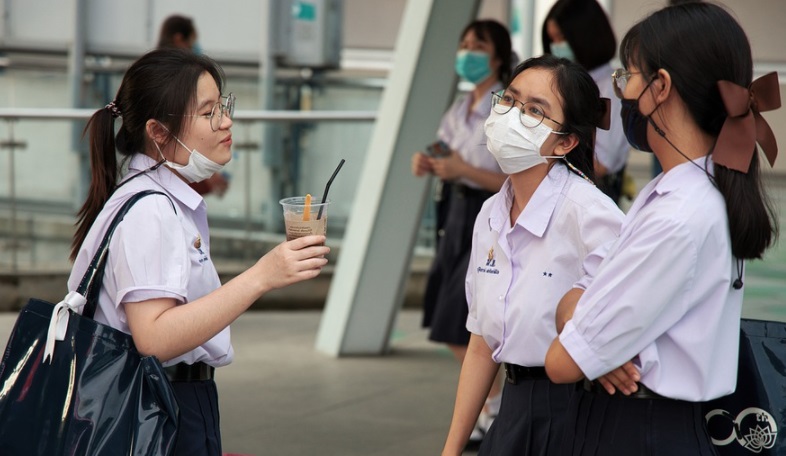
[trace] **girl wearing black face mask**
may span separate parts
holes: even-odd
[[[718,5],[693,2],[660,10],[633,27],[623,39],[619,52],[626,68],[615,72],[616,91],[623,100],[623,127],[632,146],[653,152],[665,170],[641,191],[626,217],[620,237],[609,249],[605,260],[592,279],[584,278],[561,302],[556,322],[562,333],[550,346],[546,359],[546,371],[554,382],[584,381],[568,410],[569,426],[576,430],[564,441],[563,455],[716,455],[702,412],[702,403],[735,391],[743,289],[743,260],[759,258],[774,241],[778,231],[760,184],[758,143],[771,165],[776,157],[775,138],[759,112],[780,106],[777,75],[768,75],[752,83],[752,58],[746,35],[731,15]]]

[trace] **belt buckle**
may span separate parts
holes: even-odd
[[[517,381],[516,376],[513,370],[513,367],[506,363],[504,367],[505,367],[505,377],[507,382],[511,384],[517,384]]]

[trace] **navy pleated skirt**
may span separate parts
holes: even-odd
[[[438,238],[436,255],[430,271],[424,296],[424,305],[423,326],[431,328],[429,339],[436,342],[458,345],[468,345],[470,336],[466,328],[468,309],[465,291],[465,281],[469,260],[475,219],[483,204],[493,193],[454,184],[447,185],[440,202],[437,228],[441,234]]]
[[[557,454],[565,435],[565,417],[571,396],[576,392],[576,386],[572,384],[566,385],[553,384],[549,379],[526,379],[517,384],[505,383],[499,414],[483,439],[478,456],[552,456]]]
[[[716,456],[717,452],[711,442],[700,403],[682,401],[664,398],[646,399],[625,397],[619,394],[611,395],[601,391],[589,391],[579,388],[572,397],[565,425],[569,432],[565,433],[564,445],[558,455],[571,456]]]

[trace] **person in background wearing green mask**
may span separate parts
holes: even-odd
[[[462,33],[455,65],[456,73],[464,80],[474,85],[474,89],[454,102],[442,118],[435,143],[428,147],[428,153],[416,152],[412,158],[412,171],[415,176],[435,175],[440,179],[437,195],[437,228],[436,255],[429,275],[424,298],[424,327],[430,327],[430,340],[447,344],[459,362],[463,362],[470,336],[466,327],[468,308],[465,292],[465,278],[471,250],[474,221],[484,201],[499,190],[506,177],[492,155],[488,152],[483,126],[491,110],[491,93],[502,90],[507,85],[512,69],[512,47],[509,33],[505,26],[494,20],[477,20],[467,25]],[[499,410],[501,378],[498,378],[488,395],[488,399],[469,440],[471,445],[477,445]]]
[[[595,0],[559,0],[552,7],[547,15],[542,28],[542,40],[544,53],[568,59],[581,65],[588,71],[598,86],[601,96],[611,100],[611,124],[608,131],[598,130],[595,147],[595,173],[597,186],[618,204],[622,194],[632,200],[635,195],[635,187],[623,192],[624,174],[630,150],[622,128],[620,113],[621,106],[614,94],[610,76],[613,71],[610,62],[616,53],[616,40],[609,19],[600,4]]]

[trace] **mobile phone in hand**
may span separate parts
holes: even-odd
[[[426,147],[427,153],[431,156],[437,158],[447,156],[451,154],[450,148],[445,142],[440,140],[431,144]]]

